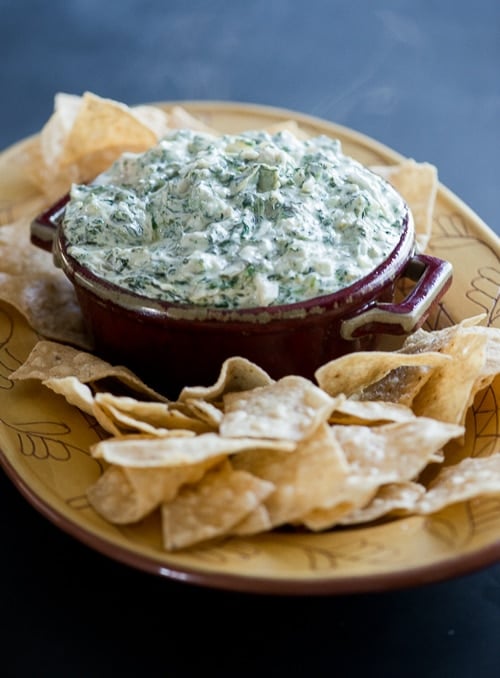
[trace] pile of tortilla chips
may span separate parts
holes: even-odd
[[[154,511],[160,511],[164,548],[172,552],[220,537],[256,534],[283,527],[316,531],[400,516],[433,513],[450,504],[489,494],[500,494],[500,453],[472,458],[460,454],[467,436],[466,419],[475,397],[494,382],[500,367],[500,330],[481,326],[482,317],[470,318],[455,326],[431,332],[418,330],[396,351],[359,352],[331,361],[318,369],[312,381],[294,374],[275,381],[257,365],[237,355],[225,361],[215,384],[185,387],[174,401],[151,389],[125,367],[111,365],[92,353],[71,286],[52,264],[50,255],[29,245],[29,222],[26,218],[0,227],[0,298],[14,305],[42,337],[24,363],[11,376],[11,380],[36,379],[97,420],[107,435],[90,452],[103,463],[104,473],[87,492],[89,502],[102,517],[115,524],[137,523]],[[124,150],[145,150],[171,127],[205,126],[180,108],[168,113],[153,107],[130,107],[86,93],[83,97],[57,96],[55,113],[29,147],[30,179],[49,200],[68,189],[71,182],[85,180],[102,170]],[[396,167],[378,169],[403,193],[413,211],[421,248],[429,237],[437,182],[435,167],[408,161]]]
[[[164,548],[168,550],[181,549],[215,537],[254,534],[287,525],[315,530],[362,523],[386,516],[433,513],[452,503],[500,491],[500,454],[482,458],[466,458],[453,465],[446,464],[450,441],[459,446],[464,438],[466,414],[477,393],[490,385],[500,367],[500,331],[477,324],[481,318],[472,318],[454,327],[432,332],[420,330],[407,339],[400,350],[359,352],[329,362],[316,371],[316,383],[294,374],[275,381],[258,366],[239,356],[228,359],[222,366],[218,380],[211,386],[185,387],[174,402],[153,391],[123,367],[115,367],[87,353],[49,341],[40,341],[22,366],[11,375],[12,380],[36,379],[96,419],[110,435],[92,447],[91,453],[102,460],[107,470],[88,491],[89,502],[101,516],[115,524],[136,523],[153,511],[161,510]],[[422,475],[432,469],[432,482],[422,482]],[[116,386],[110,387],[110,377],[114,377]]]

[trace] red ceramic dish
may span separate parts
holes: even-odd
[[[288,305],[231,310],[200,307],[157,301],[128,291],[95,276],[68,254],[65,237],[60,225],[67,200],[68,195],[31,222],[31,239],[34,244],[54,253],[55,261],[74,285],[84,318],[98,354],[116,364],[125,364],[150,384],[173,398],[184,385],[212,384],[218,376],[222,362],[230,356],[242,356],[258,364],[275,379],[290,373],[312,378],[316,369],[327,361],[349,352],[372,347],[375,337],[381,333],[406,334],[420,327],[449,287],[452,276],[452,265],[442,259],[415,253],[413,221],[408,214],[400,240],[389,256],[368,275],[336,293]],[[394,302],[395,283],[402,278],[408,278],[416,283],[404,301]]]

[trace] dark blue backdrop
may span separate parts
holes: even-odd
[[[499,0],[378,0],[49,0],[0,0],[0,97],[0,148],[40,128],[50,113],[56,91],[80,93],[86,89],[130,103],[176,99],[215,99],[247,101],[288,107],[325,118],[359,130],[416,159],[430,161],[438,167],[442,181],[472,207],[494,230],[500,231],[498,204],[500,133],[500,9]]]

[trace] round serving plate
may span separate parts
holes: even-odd
[[[40,512],[67,533],[100,552],[127,565],[168,578],[214,588],[260,593],[287,594],[337,594],[384,590],[413,586],[457,576],[486,566],[500,559],[500,496],[459,503],[431,516],[401,518],[354,528],[344,528],[316,534],[289,530],[279,530],[252,537],[226,538],[178,553],[166,553],[162,548],[159,516],[153,515],[135,525],[123,527],[108,524],[93,511],[86,498],[86,490],[103,472],[98,461],[90,456],[89,448],[102,435],[95,421],[37,382],[12,382],[8,377],[25,359],[38,338],[22,316],[6,303],[0,303],[0,462],[16,487]],[[488,325],[500,327],[498,299],[500,245],[497,236],[457,197],[440,184],[438,188],[429,253],[450,260],[454,268],[453,285],[426,326],[429,330],[453,324],[467,317],[485,313]],[[295,120],[308,134],[328,134],[341,140],[344,152],[369,165],[390,165],[403,160],[399,154],[365,135],[329,122],[289,110],[258,105],[207,101],[161,103],[162,108],[180,105],[212,127],[228,132],[267,127],[281,121]],[[483,456],[500,451],[500,383],[499,379],[477,397],[467,419],[467,435],[459,456]],[[19,145],[0,154],[0,225],[24,214],[32,214],[41,202],[35,190],[19,180],[12,192],[16,170],[8,158],[19,157]]]

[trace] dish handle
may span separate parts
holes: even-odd
[[[57,235],[59,224],[66,205],[69,199],[69,194],[63,197],[48,209],[33,219],[30,226],[30,235],[31,243],[44,250],[51,252],[54,241]]]
[[[401,278],[408,278],[416,283],[409,295],[400,302],[386,302],[374,301],[363,307],[358,313],[344,320],[341,326],[341,334],[344,339],[351,340],[371,334],[384,334],[398,335],[409,334],[419,328],[425,321],[433,307],[443,296],[451,284],[452,280],[452,265],[448,261],[424,254],[415,254],[408,262],[402,273]]]

